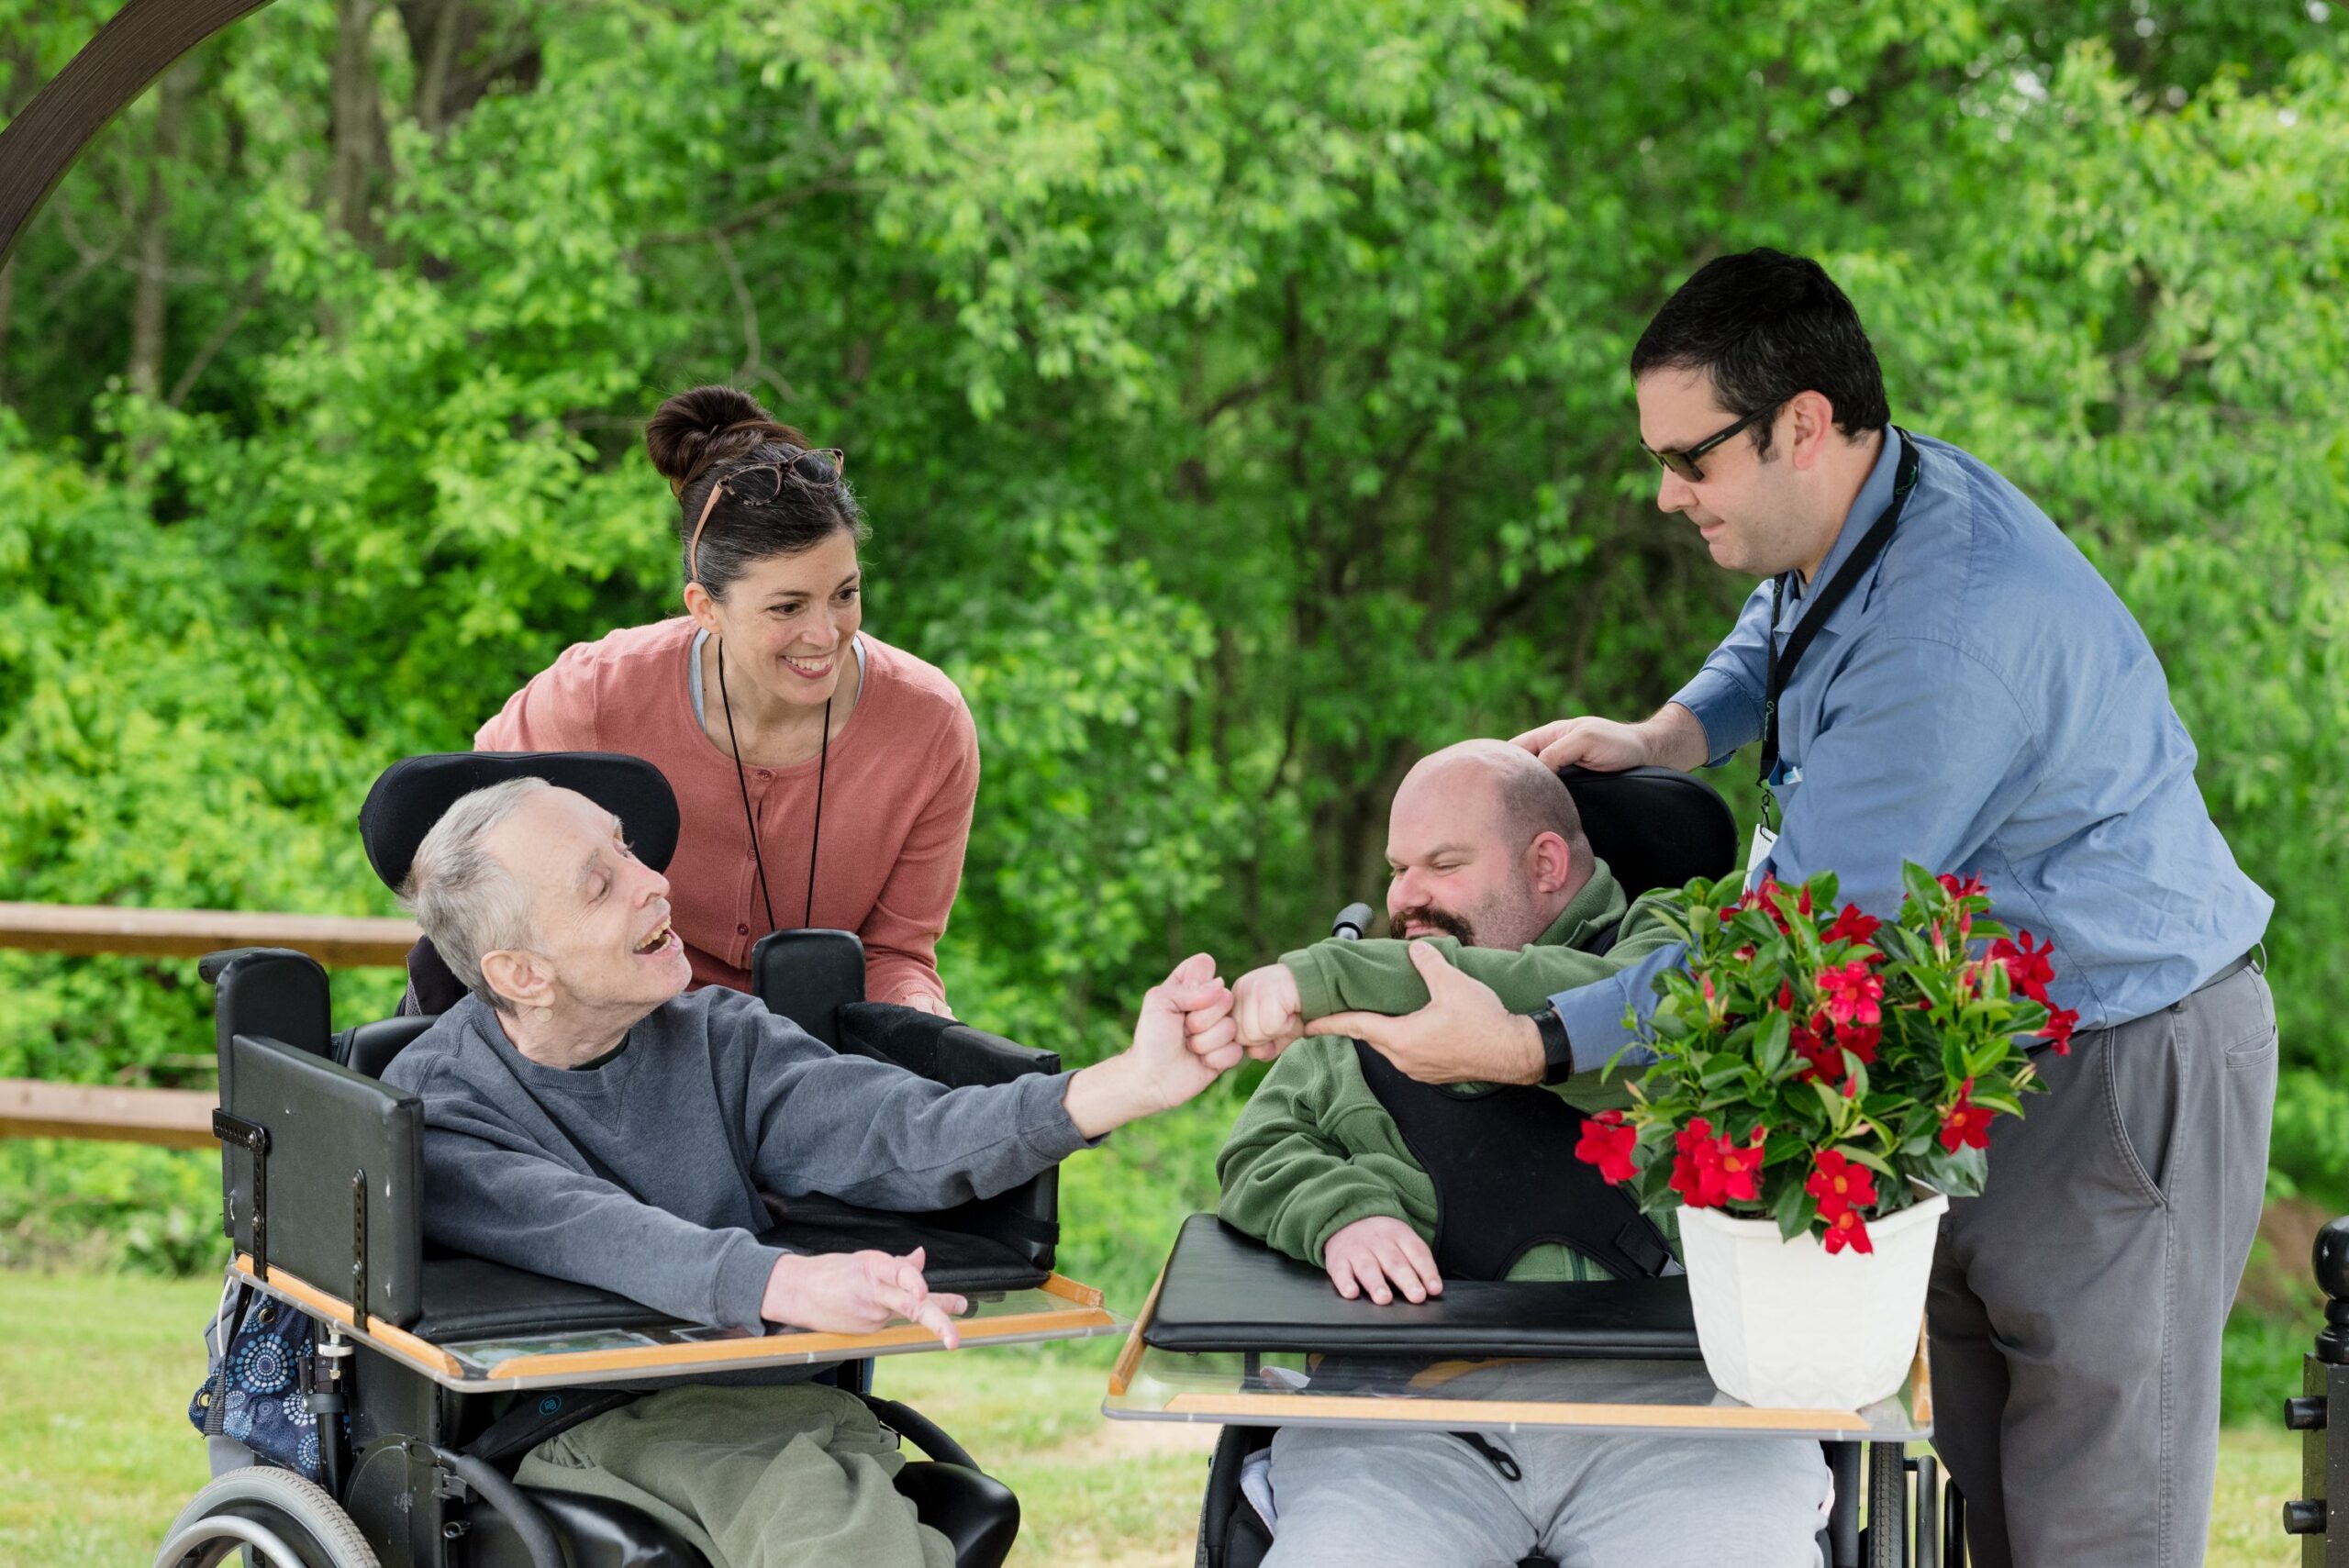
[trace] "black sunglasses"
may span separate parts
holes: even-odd
[[[837,448],[804,450],[783,461],[747,464],[712,484],[691,537],[687,552],[691,580],[698,582],[698,542],[721,494],[731,494],[746,505],[760,506],[775,500],[786,477],[807,488],[824,488],[839,481],[845,473],[845,450]]]
[[[1642,447],[1661,467],[1690,483],[1700,483],[1704,477],[1698,459],[1766,415],[1774,413],[1783,403],[1773,403],[1754,410],[1712,435],[1687,448],[1658,450],[1649,447],[1642,440]]]

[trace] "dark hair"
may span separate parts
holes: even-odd
[[[822,457],[809,455],[807,437],[779,422],[750,395],[734,387],[715,384],[695,387],[666,399],[647,423],[645,438],[650,459],[678,495],[680,513],[677,527],[683,573],[688,582],[697,579],[718,599],[752,563],[775,556],[799,553],[845,528],[861,543],[869,536],[861,509],[843,475]],[[693,530],[713,485],[754,462],[793,463],[794,471],[771,501],[748,505],[729,490],[719,500],[702,528],[696,561],[689,558]]]
[[[1635,379],[1659,368],[1708,372],[1720,406],[1740,417],[1784,402],[1805,390],[1818,391],[1832,405],[1836,427],[1849,439],[1889,425],[1889,410],[1878,361],[1852,302],[1816,261],[1766,248],[1709,261],[1671,295],[1642,333],[1632,351],[1630,368]],[[1748,427],[1757,452],[1767,454],[1773,439],[1768,420]]]

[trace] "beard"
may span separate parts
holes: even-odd
[[[1476,946],[1473,924],[1466,917],[1424,904],[1391,913],[1389,917],[1389,935],[1401,938],[1407,926],[1415,922],[1431,927],[1455,939],[1464,946]]]

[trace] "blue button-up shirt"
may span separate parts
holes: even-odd
[[[1997,473],[1949,443],[1911,436],[1920,454],[1919,483],[1881,556],[1822,624],[1780,696],[1782,829],[1765,868],[1785,883],[1835,870],[1844,898],[1884,918],[1898,910],[1902,860],[1986,880],[1995,919],[2054,940],[2054,1005],[2078,1009],[2081,1029],[2118,1024],[2174,1004],[2252,948],[2264,932],[2274,902],[2240,870],[2209,815],[2194,778],[2195,748],[2173,706],[2157,656],[2121,600],[2047,517]],[[1763,732],[1768,635],[1784,640],[1891,499],[1899,442],[1890,432],[1807,597],[1796,574],[1775,628],[1767,581],[1748,599],[1732,631],[1674,699],[1701,721],[1712,766]],[[1625,1014],[1653,1012],[1656,974],[1686,955],[1674,946],[1609,979],[1554,996],[1580,1070],[1600,1065],[1633,1038]]]

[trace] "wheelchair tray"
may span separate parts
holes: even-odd
[[[1931,1400],[1922,1341],[1903,1388],[1861,1411],[1752,1407],[1719,1391],[1706,1373],[1696,1343],[1685,1278],[1575,1284],[1448,1282],[1443,1296],[1422,1305],[1343,1300],[1321,1271],[1277,1253],[1207,1215],[1193,1215],[1186,1222],[1111,1374],[1104,1413],[1113,1418],[1282,1425],[1509,1431],[1541,1428],[1745,1437],[1802,1435],[1824,1440],[1904,1441],[1931,1435]]]
[[[1698,1360],[1698,1352],[1685,1276],[1580,1284],[1447,1281],[1442,1295],[1419,1306],[1401,1300],[1386,1305],[1339,1297],[1322,1270],[1275,1251],[1208,1214],[1187,1218],[1169,1257],[1156,1307],[1141,1332],[1152,1348],[1183,1351],[1270,1350],[1405,1355],[1495,1355],[1584,1359]]]
[[[426,1310],[412,1329],[372,1317],[356,1323],[350,1303],[273,1264],[265,1280],[256,1276],[250,1257],[239,1251],[232,1267],[239,1276],[449,1387],[471,1392],[712,1375],[721,1372],[829,1362],[937,1350],[941,1344],[927,1329],[903,1323],[862,1335],[776,1328],[764,1335],[677,1321],[625,1298],[470,1258],[430,1259],[424,1267]],[[1089,1338],[1113,1333],[1123,1325],[1103,1307],[1101,1292],[1048,1272],[1032,1286],[969,1292],[971,1307],[957,1323],[965,1346]]]

